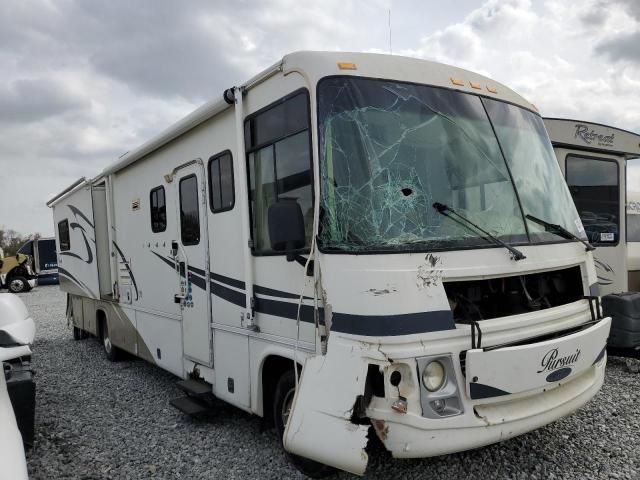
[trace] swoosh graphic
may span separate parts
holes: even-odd
[[[129,264],[120,248],[118,246],[114,240],[113,244],[121,258],[121,259],[127,270],[133,284],[135,290],[136,296],[136,300],[138,300],[139,296],[137,284],[134,276]]]

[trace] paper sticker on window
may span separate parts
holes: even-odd
[[[600,241],[603,242],[612,242],[615,240],[613,232],[601,232],[600,235]]]
[[[580,219],[575,219],[575,221],[574,222],[577,228],[578,233],[584,233],[584,228]]]

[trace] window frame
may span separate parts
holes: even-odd
[[[153,233],[158,233],[165,232],[167,227],[166,202],[166,192],[163,185],[161,185],[151,189],[149,195],[149,207],[150,215],[151,229]],[[164,199],[164,211],[165,215],[164,228],[156,230],[154,227],[153,210],[152,201],[152,197],[154,193],[159,191],[162,190]]]
[[[233,155],[230,149],[227,149],[210,157],[208,161],[207,170],[207,180],[209,188],[209,206],[212,213],[220,213],[232,210],[235,206],[235,175],[233,161]],[[229,155],[231,170],[231,192],[233,201],[230,206],[218,209],[215,209],[213,205],[213,194],[214,190],[211,179],[211,166],[214,161],[218,160],[218,172],[221,173],[220,164],[220,159],[226,155]],[[222,201],[222,189],[219,189],[221,203]],[[220,187],[222,187],[222,182],[220,181]]]
[[[200,218],[200,201],[198,197],[198,178],[196,174],[192,173],[181,178],[178,185],[178,198],[179,202],[180,224],[180,239],[183,246],[194,246],[199,245],[202,237],[202,232]],[[184,239],[183,223],[182,220],[183,216],[181,188],[183,182],[192,178],[195,178],[196,182],[196,204],[197,208],[198,230],[198,238],[196,242],[185,242]]]
[[[617,202],[618,202],[617,222],[618,234],[617,242],[589,242],[596,247],[615,247],[619,245],[622,237],[620,231],[622,224],[622,220],[620,210],[621,205],[620,194],[621,187],[620,172],[620,166],[617,160],[612,158],[589,155],[584,155],[578,152],[570,152],[565,155],[564,164],[565,171],[564,172],[566,182],[573,200],[575,202],[569,181],[568,172],[568,167],[569,159],[572,157],[579,159],[592,160],[613,163],[616,167],[616,174],[618,194]],[[626,240],[626,224],[625,226],[625,242]],[[626,221],[626,207],[625,209],[625,223]],[[582,222],[582,217],[580,217],[580,221]],[[577,205],[575,210],[578,210]]]
[[[61,253],[62,252],[71,250],[70,232],[68,219],[66,218],[58,222],[57,226],[58,232],[58,241]],[[65,225],[66,231],[66,236],[67,238],[65,243],[66,249],[63,245],[62,236],[61,228],[60,230],[61,225]]]
[[[258,250],[255,245],[254,231],[253,212],[251,197],[250,155],[264,148],[269,147],[273,148],[274,152],[274,178],[277,188],[277,159],[275,156],[275,144],[281,141],[305,131],[308,130],[309,152],[309,167],[310,177],[311,199],[314,212],[316,200],[315,183],[313,137],[313,127],[311,109],[311,98],[309,90],[305,87],[301,87],[276,100],[245,117],[243,124],[243,131],[245,134],[245,157],[248,207],[249,211],[251,250],[252,255],[257,257],[262,256],[281,256],[286,255],[286,252],[278,252],[270,249],[262,250]],[[246,132],[248,123],[254,118],[269,110],[274,108],[302,93],[306,96],[307,119],[307,127],[299,130],[293,131],[287,134],[273,139],[268,143],[263,143],[247,148]],[[310,245],[294,252],[301,254],[308,254],[310,251]],[[315,231],[311,233],[315,236]]]

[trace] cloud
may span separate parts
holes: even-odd
[[[43,119],[52,116],[88,108],[90,104],[88,99],[67,88],[63,83],[48,78],[19,78],[8,83],[4,88],[0,88],[0,122],[25,122]]]
[[[537,106],[543,115],[576,118],[611,124],[623,128],[640,131],[640,98],[632,81],[640,72],[634,64],[614,67],[613,63],[602,57],[601,46],[619,40],[616,31],[623,29],[631,31],[638,26],[638,20],[631,12],[637,12],[637,2],[621,0],[607,3],[604,9],[602,0],[585,0],[579,9],[561,0],[548,0],[542,5],[526,0],[489,0],[457,23],[423,36],[418,49],[407,49],[402,53],[457,65],[489,76],[511,87]],[[599,12],[597,19],[590,12]]]
[[[637,32],[625,33],[603,42],[596,47],[596,53],[606,56],[615,61],[624,60],[628,60],[640,63],[640,31]]]
[[[80,176],[93,176],[127,150],[131,150],[206,101],[218,97],[225,88],[244,81],[292,51],[305,49],[388,52],[388,9],[393,9],[393,52],[453,64],[485,74],[508,85],[535,103],[544,115],[575,117],[640,131],[639,60],[632,44],[640,29],[640,3],[635,0],[584,0],[579,7],[563,0],[465,0],[440,6],[438,12],[423,2],[409,0],[401,5],[387,0],[239,0],[235,2],[152,0],[24,0],[0,2],[0,198],[2,222],[25,233],[36,230],[52,233],[50,213],[43,205],[43,198],[60,190]],[[37,188],[37,193],[16,199],[26,186]],[[17,178],[23,187],[15,187]]]

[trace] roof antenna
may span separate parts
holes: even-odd
[[[388,12],[388,20],[389,40],[389,52],[392,56],[392,45],[391,26],[391,9],[389,9]]]

